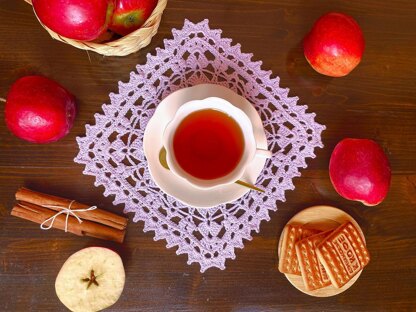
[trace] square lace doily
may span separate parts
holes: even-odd
[[[306,112],[307,106],[297,104],[299,98],[288,96],[289,89],[279,87],[279,78],[261,69],[262,62],[252,62],[252,54],[242,53],[239,44],[232,45],[232,40],[221,37],[221,30],[209,28],[208,20],[195,24],[186,20],[182,30],[173,29],[173,39],[165,40],[163,49],[157,48],[155,55],[148,55],[146,64],[137,66],[136,71],[131,73],[129,83],[119,82],[119,94],[110,94],[111,103],[102,105],[102,113],[95,114],[96,125],[86,125],[86,137],[78,138],[79,152],[74,161],[85,165],[84,174],[96,176],[95,186],[104,185],[105,196],[115,195],[114,204],[124,204],[126,213],[134,213],[134,222],[144,221],[144,231],[153,231],[155,240],[166,239],[168,248],[177,247],[176,254],[188,254],[188,264],[195,262],[200,264],[202,272],[211,267],[225,268],[226,258],[235,259],[235,248],[244,248],[243,241],[252,239],[252,230],[259,232],[261,220],[269,220],[269,211],[275,211],[279,201],[285,201],[285,191],[295,189],[291,179],[300,175],[299,168],[306,168],[305,158],[315,158],[315,147],[322,147],[321,132],[326,128],[315,121],[315,114]],[[235,202],[204,210],[189,207],[162,192],[152,181],[143,152],[143,137],[146,126],[160,101],[174,91],[202,83],[210,83],[225,86],[249,100],[255,107],[263,121],[268,141],[269,149],[273,151],[273,157],[267,161],[265,167],[255,184],[265,189],[265,193],[251,191]]]

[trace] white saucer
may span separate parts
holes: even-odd
[[[262,149],[268,149],[267,141],[262,122],[260,117],[251,103],[244,98],[224,87],[218,85],[208,84],[202,84],[196,86],[179,90],[171,94],[161,101],[146,128],[144,135],[144,153],[147,160],[150,173],[155,183],[166,193],[174,197],[178,200],[190,206],[198,208],[210,208],[222,204],[234,201],[247,193],[250,189],[236,184],[232,184],[221,186],[206,190],[197,189],[184,179],[175,175],[169,170],[162,167],[159,161],[159,152],[163,146],[163,133],[166,126],[174,116],[178,108],[185,103],[194,100],[202,100],[211,96],[222,98],[244,111],[249,117],[253,125],[253,129],[257,144],[257,148]],[[254,158],[252,162],[248,165],[241,179],[246,182],[254,184],[265,165],[266,159],[260,156]]]

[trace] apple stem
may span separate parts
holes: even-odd
[[[6,102],[6,99],[0,97],[0,102]]]

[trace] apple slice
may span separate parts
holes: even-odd
[[[106,248],[96,247],[91,247],[80,250],[69,257],[62,267],[56,279],[55,286],[56,293],[61,302],[70,310],[76,312],[100,311],[114,304],[119,298],[123,290],[125,281],[125,273],[122,261],[118,254]]]

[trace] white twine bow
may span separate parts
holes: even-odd
[[[91,211],[97,209],[97,206],[92,206],[88,208],[82,209],[71,210],[71,207],[75,200],[72,200],[69,205],[68,208],[59,206],[48,205],[44,205],[44,207],[50,208],[54,208],[63,209],[41,223],[40,228],[43,230],[47,230],[51,229],[57,217],[62,214],[66,214],[65,227],[65,232],[67,232],[69,216],[71,215],[77,219],[79,223],[80,223],[84,222],[77,216],[75,212],[84,212]],[[50,222],[49,226],[45,226],[48,222]]]

